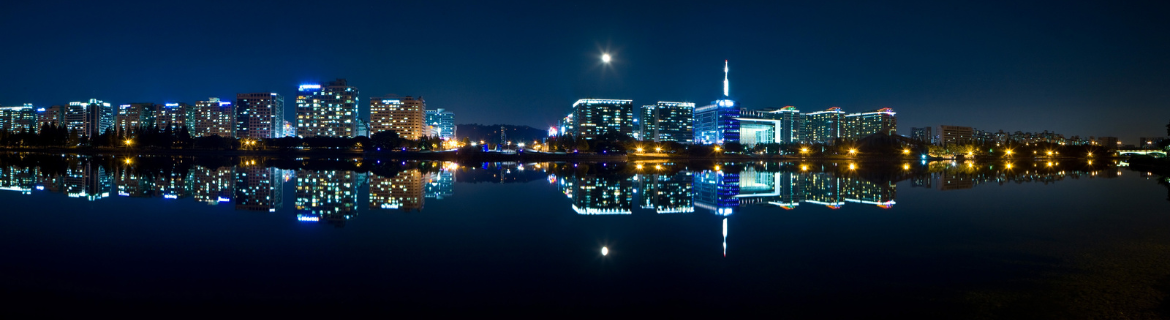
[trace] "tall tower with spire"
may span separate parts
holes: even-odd
[[[740,123],[737,119],[740,115],[740,106],[729,97],[728,62],[725,59],[723,87],[723,96],[706,106],[694,108],[694,144],[716,144],[720,145],[733,142],[740,143]]]

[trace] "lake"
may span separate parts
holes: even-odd
[[[250,307],[261,310],[559,310],[603,313],[632,310],[662,314],[713,311],[817,318],[899,316],[970,318],[1155,318],[1167,316],[1165,303],[1170,285],[1170,204],[1165,178],[1120,167],[1115,160],[1014,160],[999,162],[811,162],[465,163],[379,159],[313,159],[47,155],[7,153],[0,158],[0,284],[11,305],[66,305],[116,309],[150,307],[172,310]]]

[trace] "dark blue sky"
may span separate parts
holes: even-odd
[[[804,111],[839,106],[850,112],[892,107],[898,112],[900,133],[908,135],[910,127],[945,124],[1009,131],[1053,130],[1068,135],[1113,135],[1134,143],[1138,136],[1164,136],[1170,112],[1170,5],[1165,2],[972,2],[932,1],[896,3],[810,1],[800,3],[712,1],[708,2],[548,1],[498,3],[431,1],[394,2],[300,1],[259,2],[173,1],[80,3],[41,1],[4,1],[0,8],[0,104],[52,105],[94,97],[117,104],[133,102],[192,102],[214,96],[231,99],[236,93],[274,91],[284,94],[291,115],[296,85],[342,77],[361,90],[363,99],[390,93],[425,96],[429,107],[455,111],[457,123],[508,123],[547,127],[565,114],[575,99],[589,97],[635,99],[635,106],[661,100],[682,100],[705,104],[721,95],[722,60],[731,60],[731,95],[748,108],[772,108],[793,105]],[[605,49],[615,54],[613,66],[601,67],[598,57]]]

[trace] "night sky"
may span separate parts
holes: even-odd
[[[544,1],[505,3],[427,1],[356,3],[341,1],[218,2],[203,1],[95,2],[3,1],[0,6],[0,105],[54,105],[95,97],[116,104],[135,102],[193,102],[213,96],[230,99],[240,92],[278,92],[286,96],[286,114],[292,115],[297,85],[345,78],[361,91],[362,100],[386,94],[425,96],[429,107],[455,111],[457,123],[523,124],[545,129],[567,113],[575,100],[587,97],[633,99],[636,106],[666,99],[707,104],[721,95],[723,60],[730,60],[731,95],[747,108],[776,108],[791,104],[807,112],[838,106],[851,113],[891,106],[898,114],[901,135],[914,126],[965,125],[987,130],[1054,131],[1067,135],[1119,136],[1125,143],[1136,143],[1139,136],[1164,136],[1170,113],[1170,9],[1168,1],[1015,3],[933,1],[893,4],[811,1],[798,3],[711,1],[706,3],[613,1]],[[602,66],[599,57],[603,51],[613,53],[613,65]]]

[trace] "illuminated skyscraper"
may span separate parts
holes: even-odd
[[[35,110],[31,104],[25,104],[21,106],[0,107],[0,132],[36,132],[37,128],[37,118]]]
[[[878,110],[867,112],[848,114],[844,117],[843,139],[858,140],[870,135],[878,133],[884,133],[892,136],[897,134],[896,121],[895,112],[890,108],[883,108]]]
[[[117,114],[115,118],[115,129],[124,132],[129,132],[136,131],[141,128],[150,127],[155,125],[155,120],[156,112],[161,106],[151,103],[133,103],[118,106]]]
[[[691,143],[694,137],[693,124],[693,118],[695,107],[694,103],[688,102],[676,102],[660,101],[653,105],[643,105],[640,115],[641,141]]]
[[[64,118],[66,107],[57,105],[45,108],[36,108],[36,125],[38,129],[46,125],[53,127],[61,126],[65,125]]]
[[[417,140],[423,137],[426,133],[424,132],[426,119],[425,102],[422,97],[416,99],[410,96],[399,98],[395,96],[372,98],[370,104],[371,115],[370,126],[371,135],[384,131],[390,131],[397,132],[400,137],[411,140]]]
[[[740,143],[747,145],[753,145],[761,143],[779,143],[786,144],[799,142],[799,132],[802,122],[799,110],[792,106],[788,106],[775,110],[740,110],[740,115],[738,119],[740,123]]]
[[[236,133],[236,111],[230,102],[222,101],[218,98],[212,97],[205,101],[197,101],[193,111],[192,124],[190,128],[190,133],[192,137],[206,137],[215,135],[226,138],[233,138]]]
[[[298,88],[297,107],[296,111],[297,119],[297,135],[303,137],[323,136],[328,137],[354,137],[357,132],[357,124],[359,92],[356,88],[348,85],[346,79],[338,79],[325,85],[313,84],[302,85]]]
[[[454,117],[453,113],[440,108],[436,110],[426,110],[426,117],[427,135],[439,137],[440,139],[447,140],[455,137],[455,130]]]
[[[156,109],[154,118],[155,124],[160,130],[164,130],[168,128],[172,130],[177,131],[186,126],[190,131],[190,123],[193,116],[193,109],[187,103],[166,103],[161,108]]]
[[[573,123],[569,126],[573,135],[577,139],[585,139],[590,140],[608,132],[614,132],[632,136],[634,128],[632,100],[604,99],[579,99],[573,106],[573,111],[565,118]]]
[[[734,142],[740,143],[740,121],[736,118],[740,117],[740,107],[735,101],[730,99],[729,94],[728,65],[725,59],[725,75],[722,98],[711,103],[711,105],[695,108],[694,113],[694,144],[722,144]]]
[[[110,103],[95,99],[91,99],[86,102],[71,102],[65,112],[64,117],[66,128],[71,131],[75,130],[79,135],[84,136],[95,137],[113,126],[114,118],[114,110]]]
[[[837,139],[842,137],[842,132],[845,113],[838,107],[833,107],[826,110],[803,114],[803,124],[800,129],[803,142],[810,143],[832,143]]]
[[[234,128],[236,137],[240,138],[263,139],[284,137],[284,97],[276,93],[241,93],[236,95],[235,106],[235,123]],[[354,98],[356,102],[356,92]]]

